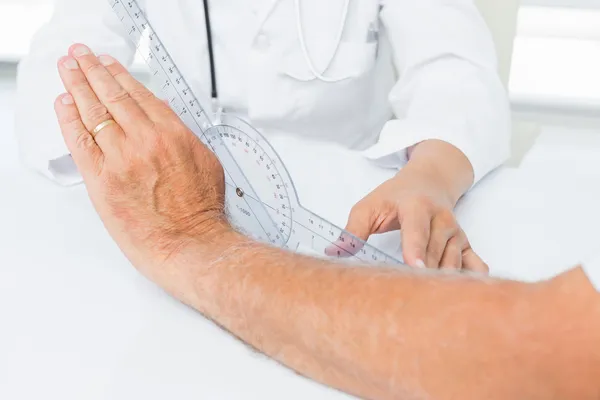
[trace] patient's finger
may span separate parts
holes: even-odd
[[[77,62],[74,58],[66,56],[60,59],[58,64],[59,74],[67,91],[71,94],[78,109],[80,118],[88,132],[93,132],[97,127],[113,118],[105,106],[101,103],[87,81]],[[114,152],[120,153],[125,136],[123,130],[116,124],[106,127],[94,138],[104,153],[110,156]]]
[[[108,71],[115,79],[129,94],[139,105],[153,122],[163,121],[165,117],[173,117],[174,113],[169,106],[168,100],[163,101],[158,98],[147,88],[130,74],[128,70],[113,57],[106,55],[102,55],[97,58],[104,65]]]
[[[78,110],[73,98],[70,94],[65,94],[58,97],[55,103],[55,110],[64,139],[73,159],[82,175],[86,180],[93,176],[96,176],[100,174],[104,160],[104,154],[87,129],[82,121]]]
[[[106,69],[88,47],[84,45],[78,44],[71,47],[69,52],[77,61],[90,86],[97,96],[101,103],[105,105],[108,110],[113,117],[123,129],[127,136],[133,134],[141,134],[146,135],[152,132],[152,123],[144,112],[137,103]]]

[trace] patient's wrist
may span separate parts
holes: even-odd
[[[160,259],[146,257],[147,262],[142,263],[139,271],[174,297],[198,310],[203,314],[211,316],[210,309],[210,303],[214,301],[215,293],[222,286],[220,273],[224,265],[231,265],[236,259],[239,263],[242,257],[239,250],[243,243],[253,243],[251,240],[237,232],[228,223],[218,223],[200,233],[196,232],[178,235],[177,241],[173,241],[168,252],[163,251]]]
[[[191,251],[196,254],[202,254],[202,261],[210,262],[214,259],[220,257],[224,249],[229,247],[246,238],[235,230],[227,220],[224,218],[216,218],[203,226],[196,229],[183,236],[185,241],[183,250],[187,251]]]

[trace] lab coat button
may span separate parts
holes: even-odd
[[[255,43],[255,47],[258,49],[263,50],[267,50],[270,46],[270,41],[267,35],[263,34],[259,34],[256,38]]]

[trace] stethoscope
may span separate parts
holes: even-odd
[[[330,68],[339,49],[348,18],[350,4],[350,0],[344,0],[344,5],[340,25],[336,35],[335,46],[324,68],[320,71],[316,68],[312,58],[310,56],[306,42],[304,25],[302,21],[301,4],[301,0],[294,0],[296,19],[296,26],[299,38],[301,50],[304,58],[313,77],[298,80],[306,82],[317,80],[328,83],[333,83],[343,81],[347,77],[329,77],[325,75]],[[211,95],[213,106],[215,110],[219,109],[218,91],[216,77],[216,71],[214,57],[214,49],[208,0],[203,0],[204,6],[205,23],[210,67],[211,91]],[[269,8],[263,14],[254,37],[260,32],[269,17],[279,3],[279,0],[273,0]]]

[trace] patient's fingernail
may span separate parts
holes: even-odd
[[[67,105],[72,105],[74,102],[73,97],[69,94],[67,94],[63,96],[61,100],[62,104]]]
[[[90,49],[86,46],[82,45],[78,45],[74,47],[72,53],[74,56],[79,57],[87,55],[91,53]]]
[[[113,64],[114,64],[115,60],[111,57],[106,55],[102,55],[98,57],[98,58],[101,64],[105,66],[109,66]]]
[[[424,262],[425,261],[418,259],[420,260],[417,260],[415,264],[416,266],[417,267],[422,269],[426,268],[426,266]]]
[[[75,70],[79,68],[79,66],[76,60],[70,57],[66,57],[62,59],[62,63],[64,67],[70,70]]]

